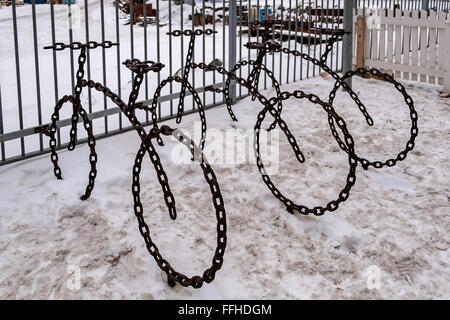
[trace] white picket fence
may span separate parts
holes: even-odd
[[[358,9],[354,15],[353,33],[354,47],[353,62],[354,66],[358,65],[357,61],[364,61],[364,67],[380,69],[392,74],[397,78],[412,80],[442,85],[446,93],[450,94],[450,26],[448,14],[442,11],[438,14],[434,11],[429,12],[416,10],[410,11],[402,11],[398,10],[395,12],[391,9],[366,9],[364,14],[363,9]],[[359,49],[360,60],[357,60],[358,42],[358,29],[361,34],[362,25],[364,26],[363,39],[359,43],[363,48]],[[364,22],[357,28],[358,17],[364,17]]]

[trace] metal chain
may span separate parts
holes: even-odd
[[[381,168],[384,166],[392,167],[399,161],[405,160],[408,152],[412,151],[415,145],[415,138],[417,137],[419,130],[417,125],[418,119],[418,115],[414,107],[414,103],[410,95],[406,91],[405,87],[390,75],[386,73],[383,73],[376,69],[372,69],[358,68],[358,69],[349,71],[341,78],[343,81],[355,75],[363,76],[366,75],[371,75],[382,79],[387,82],[392,83],[395,87],[402,95],[406,103],[409,108],[411,121],[410,137],[407,142],[405,149],[399,152],[395,158],[391,158],[383,161],[371,161],[356,155],[357,161],[366,169],[370,166],[377,168]],[[333,118],[329,116],[328,118],[328,122],[333,135],[341,149],[348,153],[348,149],[345,143],[342,142],[335,127]],[[336,82],[330,94],[329,103],[332,104],[335,96],[335,94],[340,87],[340,83]]]
[[[45,49],[51,49],[57,51],[61,51],[68,48],[74,50],[79,50],[83,48],[94,49],[99,47],[108,48],[119,45],[119,43],[114,43],[111,41],[104,41],[100,43],[94,41],[90,41],[86,43],[76,42],[74,42],[67,44],[61,42],[57,42],[50,46],[46,46],[42,48]]]
[[[133,173],[132,193],[134,200],[134,210],[138,221],[140,233],[143,237],[149,252],[154,258],[161,269],[167,273],[169,284],[179,283],[184,286],[191,286],[198,289],[205,283],[209,283],[215,279],[215,273],[222,267],[226,244],[226,215],[222,195],[214,172],[203,155],[202,151],[204,146],[206,130],[206,120],[202,103],[198,95],[190,83],[179,77],[170,77],[158,86],[154,98],[154,102],[158,101],[161,90],[167,83],[174,81],[181,83],[193,94],[194,99],[197,103],[202,124],[202,131],[201,150],[196,146],[194,142],[177,129],[172,129],[167,126],[157,127],[155,107],[148,108],[136,102],[145,73],[150,71],[159,72],[164,65],[147,61],[142,62],[137,59],[124,61],[124,65],[135,72],[132,90],[130,94],[128,104],[124,103],[119,96],[100,83],[91,80],[87,81],[83,79],[84,75],[83,67],[85,60],[85,46],[80,52],[75,95],[65,96],[57,102],[50,127],[37,130],[50,136],[51,160],[54,166],[54,173],[58,179],[62,179],[61,170],[58,164],[58,156],[56,152],[56,140],[57,122],[59,118],[59,112],[64,103],[71,102],[76,108],[77,114],[81,115],[85,129],[88,134],[88,144],[91,151],[89,160],[91,165],[89,176],[89,182],[81,199],[86,200],[90,195],[94,187],[94,183],[97,173],[96,167],[97,157],[95,150],[95,139],[93,135],[91,123],[86,112],[82,107],[79,99],[82,89],[87,86],[101,92],[120,108],[138,134],[141,140],[141,146],[136,157]],[[195,276],[190,278],[181,273],[175,271],[171,266],[161,255],[157,247],[150,238],[150,230],[143,217],[143,206],[140,199],[140,187],[139,174],[141,170],[142,159],[147,151],[155,169],[171,219],[175,220],[177,216],[174,197],[171,191],[167,176],[164,170],[158,154],[151,143],[151,139],[156,139],[163,146],[161,135],[172,135],[179,141],[188,147],[192,154],[194,160],[198,161],[201,167],[212,194],[212,200],[215,208],[217,221],[217,247],[214,254],[211,267],[205,270],[202,276]],[[151,112],[154,125],[148,134],[135,115],[135,108],[143,109]]]
[[[86,47],[82,47],[78,59],[78,69],[76,75],[76,84],[74,89],[75,97],[73,105],[73,113],[71,119],[72,120],[70,134],[70,141],[68,146],[68,150],[71,151],[75,149],[76,142],[77,138],[77,127],[80,109],[81,107],[80,95],[81,97],[82,88],[81,84],[84,77],[84,65],[86,61]]]
[[[327,41],[326,50],[319,60],[297,51],[281,47],[280,43],[270,40],[262,43],[248,42],[246,48],[258,50],[257,60],[241,61],[229,71],[222,67],[193,62],[193,52],[196,36],[211,34],[216,31],[199,29],[182,31],[178,30],[168,33],[173,36],[190,35],[189,47],[182,77],[171,76],[161,82],[154,93],[152,105],[148,107],[136,102],[145,72],[160,72],[164,64],[128,58],[123,64],[135,73],[128,103],[123,102],[119,96],[98,82],[84,80],[84,66],[86,59],[86,50],[101,46],[105,48],[117,45],[109,41],[101,43],[91,42],[84,44],[74,42],[70,44],[56,43],[45,49],[62,50],[68,48],[81,51],[78,60],[77,81],[73,95],[63,97],[56,104],[51,124],[48,128],[40,127],[34,131],[50,136],[51,159],[56,177],[62,179],[56,151],[56,133],[60,110],[65,103],[69,102],[73,104],[72,126],[70,137],[69,150],[73,150],[75,146],[78,117],[82,117],[84,127],[88,135],[91,168],[85,194],[80,198],[84,200],[91,195],[97,173],[96,167],[97,157],[91,123],[86,112],[81,106],[80,97],[83,88],[87,86],[101,92],[120,108],[140,137],[141,144],[135,159],[133,170],[132,192],[134,201],[134,210],[139,226],[139,230],[146,244],[147,249],[159,266],[167,275],[169,284],[179,283],[184,286],[191,286],[197,288],[214,280],[216,272],[221,268],[227,240],[226,233],[226,215],[223,200],[215,174],[203,154],[206,135],[206,120],[203,103],[188,79],[189,70],[198,68],[207,71],[215,71],[227,77],[224,89],[207,87],[206,90],[224,94],[229,114],[233,120],[237,120],[232,110],[229,89],[232,81],[248,89],[253,100],[257,99],[263,106],[257,117],[255,125],[254,147],[257,166],[264,182],[275,197],[281,201],[291,213],[322,215],[327,211],[335,211],[342,202],[348,199],[351,189],[356,181],[356,169],[359,162],[365,168],[372,166],[376,168],[395,165],[397,161],[403,160],[414,147],[414,142],[418,132],[417,122],[418,118],[412,99],[406,92],[405,88],[391,76],[375,70],[359,69],[348,72],[341,77],[326,65],[326,59],[334,44],[344,33],[340,30],[324,30],[333,36]],[[164,143],[161,136],[172,136],[186,146],[190,151],[194,160],[199,163],[211,191],[213,204],[215,208],[217,221],[217,245],[212,262],[211,267],[205,270],[202,276],[189,277],[174,270],[170,264],[162,256],[151,238],[149,228],[143,217],[143,206],[140,196],[140,175],[143,158],[147,152],[155,169],[162,191],[169,215],[173,221],[177,218],[175,199],[169,185],[168,177],[163,168],[160,157],[152,143],[153,138],[163,147]],[[269,129],[278,126],[284,133],[299,162],[304,162],[305,158],[288,126],[282,118],[282,101],[291,98],[306,99],[312,103],[320,105],[327,114],[330,128],[341,149],[348,153],[349,171],[345,184],[335,200],[331,200],[322,206],[308,207],[297,203],[283,195],[271,180],[265,169],[260,152],[260,135],[261,125],[268,112],[274,119]],[[409,108],[412,123],[411,134],[405,149],[399,153],[395,159],[389,159],[384,162],[372,161],[358,157],[355,153],[354,141],[343,118],[335,111],[332,105],[337,91],[341,87],[346,90],[357,105],[369,125],[373,125],[373,121],[355,92],[349,88],[345,81],[350,76],[371,74],[391,83],[401,92]],[[304,93],[301,89],[290,92],[281,92],[280,86],[273,73],[262,63],[264,56],[269,52],[276,52],[293,55],[311,62],[331,75],[336,81],[327,103],[323,101],[316,95]],[[198,148],[193,141],[177,129],[173,129],[167,126],[158,127],[156,110],[163,88],[174,81],[182,84],[177,114],[177,124],[181,121],[184,110],[184,101],[186,89],[190,91],[197,106],[202,124],[202,137]],[[259,92],[258,85],[261,71],[265,72],[271,80],[277,96],[268,98]],[[136,108],[151,112],[153,125],[148,134],[135,115]],[[253,69],[246,79],[236,76],[237,69],[250,64]],[[267,28],[275,22],[260,23]]]
[[[179,130],[175,130],[163,125],[161,129],[157,128],[153,128],[142,144],[136,156],[135,163],[133,169],[133,181],[132,190],[134,201],[134,207],[135,213],[139,226],[139,230],[146,244],[147,250],[154,258],[158,265],[167,275],[169,280],[173,282],[177,282],[186,287],[191,286],[195,288],[200,288],[204,282],[209,283],[214,280],[216,272],[221,269],[227,241],[226,232],[226,216],[223,199],[214,172],[203,155],[202,151],[198,149],[192,140],[186,136]],[[193,157],[199,162],[205,178],[210,187],[212,195],[212,200],[215,208],[217,221],[217,245],[212,262],[211,267],[205,270],[202,276],[194,276],[190,278],[185,275],[174,270],[168,261],[164,259],[160,253],[158,248],[152,240],[150,234],[150,230],[143,216],[143,206],[140,197],[140,174],[143,157],[147,151],[156,171],[165,195],[170,192],[170,189],[164,187],[168,186],[167,177],[163,168],[158,154],[150,141],[161,133],[167,135],[171,135],[186,146],[190,150]],[[175,209],[175,199],[171,204]],[[166,203],[170,211],[171,207]]]

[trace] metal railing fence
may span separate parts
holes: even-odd
[[[212,29],[217,32],[209,36],[197,37],[193,54],[195,62],[218,63],[230,70],[238,60],[256,59],[256,52],[248,50],[244,45],[249,41],[261,41],[268,38],[279,39],[285,47],[303,52],[318,58],[323,52],[328,35],[323,35],[316,31],[322,28],[343,28],[344,0],[175,0],[142,0],[142,5],[131,2],[129,10],[135,14],[127,15],[118,8],[123,0],[78,0],[76,4],[58,5],[52,0],[47,4],[38,4],[34,1],[19,8],[13,0],[11,6],[0,9],[0,29],[2,33],[0,52],[0,165],[48,153],[48,140],[40,134],[35,134],[35,128],[47,124],[57,101],[64,95],[73,93],[75,82],[76,59],[77,53],[73,50],[61,52],[43,50],[44,46],[59,42],[82,42],[110,40],[121,44],[111,49],[87,50],[86,79],[100,82],[123,98],[128,96],[131,90],[132,73],[120,63],[129,58],[159,61],[167,66],[156,74],[146,74],[139,99],[143,104],[151,104],[154,91],[161,81],[170,75],[181,74],[189,39],[184,36],[176,37],[166,34],[175,30],[198,29]],[[120,109],[94,90],[87,88],[80,99],[92,122],[96,139],[131,130],[127,122],[123,122]],[[276,76],[281,85],[319,75],[321,69],[297,57],[275,53],[264,58],[264,63]],[[224,104],[223,95],[204,90],[206,86],[222,87],[226,81],[225,77],[213,73],[198,70],[189,74],[189,80],[201,97],[205,109]],[[171,83],[163,89],[157,111],[160,122],[175,117],[180,88],[177,84]],[[71,109],[61,109],[57,138],[58,148],[63,148],[67,146],[71,121]],[[328,58],[328,64],[334,70],[341,71],[343,62],[342,42],[338,42]],[[265,34],[263,29],[249,27],[251,21],[268,19],[282,20],[279,28],[273,28],[271,34]],[[353,0],[355,7],[408,5],[405,1]],[[196,107],[193,98],[186,92],[185,114],[194,112]],[[449,9],[449,1],[430,1],[429,6],[445,10]],[[236,84],[235,101],[247,96],[247,90]],[[259,83],[261,90],[271,87],[270,79],[263,74]],[[150,114],[138,111],[139,120],[150,125]],[[250,71],[250,66],[238,70],[239,77],[246,77]],[[85,142],[84,130],[78,130],[80,143]],[[414,6],[422,6],[425,1],[409,1]]]

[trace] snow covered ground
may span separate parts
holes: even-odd
[[[132,165],[139,143],[136,133],[132,132],[97,141],[98,175],[92,198],[84,202],[79,200],[88,179],[88,149],[85,144],[71,152],[61,151],[60,159],[64,180],[56,181],[48,155],[0,168],[1,213],[0,218],[0,298],[15,299],[135,298],[140,299],[298,298],[304,299],[343,298],[398,298],[402,299],[433,298],[450,298],[449,245],[449,198],[450,100],[439,96],[438,87],[407,82],[407,89],[414,100],[419,117],[419,132],[415,150],[394,168],[357,170],[357,180],[349,199],[335,212],[319,217],[290,215],[267,189],[254,164],[223,165],[213,164],[224,198],[228,222],[228,243],[223,265],[214,282],[199,289],[166,286],[162,273],[147,252],[137,227],[130,190]],[[201,273],[210,263],[215,245],[215,219],[208,188],[204,181],[199,167],[191,164],[177,165],[170,160],[175,143],[168,141],[165,147],[158,147],[175,196],[179,214],[176,222],[170,219],[148,158],[144,161],[141,192],[145,215],[153,236],[163,255],[178,270],[189,275]],[[289,146],[280,134],[280,171],[273,176],[274,183],[281,184],[281,190],[299,202],[309,205],[323,204],[335,196],[343,184],[348,168],[346,156],[332,138],[324,112],[310,102],[289,100],[284,105],[283,115],[305,154],[306,162],[301,164],[294,160]],[[368,127],[354,104],[343,91],[335,99],[336,109],[343,115],[355,139],[358,152],[371,158],[383,159],[393,155],[405,145],[409,129],[408,113],[400,95],[389,83],[355,78],[354,87],[374,119],[375,127]],[[239,122],[231,122],[224,106],[207,111],[208,128],[224,131],[232,127],[245,130],[253,127],[260,105],[246,98],[234,107]],[[334,83],[329,77],[312,79],[284,86],[283,90],[301,89],[318,94],[324,99]],[[198,115],[184,117],[180,127],[190,131]],[[69,277],[75,271],[79,271],[81,288],[72,286]]]

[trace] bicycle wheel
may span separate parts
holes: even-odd
[[[156,136],[149,135],[141,145],[136,157],[133,169],[133,175],[132,192],[134,200],[134,210],[139,226],[139,230],[146,244],[147,250],[157,263],[160,269],[164,271],[167,275],[169,280],[180,283],[183,287],[191,286],[195,288],[200,288],[204,282],[209,283],[213,281],[215,277],[215,273],[221,268],[225,251],[227,238],[226,235],[226,214],[223,200],[215,174],[202,153],[190,138],[186,136],[179,130],[173,130],[165,126],[161,126],[161,132],[167,135],[171,134],[189,149],[193,157],[199,161],[202,171],[211,191],[213,204],[215,208],[217,221],[217,245],[212,262],[211,267],[205,270],[202,276],[196,276],[190,277],[178,272],[172,267],[168,261],[163,258],[154,242],[152,241],[149,228],[143,216],[143,207],[140,196],[140,173],[144,155],[148,153],[151,161],[155,169],[165,197],[173,200],[170,205],[166,203],[170,212],[175,210],[175,201],[168,185],[168,180],[159,157],[159,156],[150,140]]]

